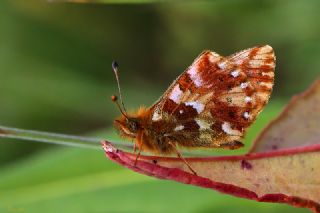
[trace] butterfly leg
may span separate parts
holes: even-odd
[[[142,148],[140,146],[139,149],[138,154],[137,154],[135,159],[134,166],[136,166],[139,158],[140,157]]]
[[[172,147],[176,153],[178,157],[179,158],[185,163],[191,172],[195,175],[197,175],[197,174],[192,168],[188,162],[182,155],[176,147],[176,145],[174,143],[170,142],[168,142]]]
[[[142,148],[142,144],[143,146],[142,140],[143,134],[139,134],[137,138],[137,141],[134,146],[134,153],[136,149],[136,146],[138,146],[138,154],[137,154],[135,159],[134,166],[136,166],[139,158],[141,154]]]
[[[137,147],[136,143],[134,143],[133,148],[133,153],[136,153],[137,149]]]

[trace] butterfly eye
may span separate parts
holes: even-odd
[[[128,119],[127,121],[127,125],[130,131],[134,133],[138,131],[138,126],[139,126],[137,121],[132,119]]]

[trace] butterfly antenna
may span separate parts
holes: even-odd
[[[116,79],[117,82],[119,95],[122,106],[122,110],[117,100],[117,96],[112,95],[112,101],[116,103],[121,113],[127,118],[127,112],[123,102],[121,90],[120,86],[119,75],[118,76],[119,67],[118,63],[115,61],[113,61],[112,64],[112,66]]]
[[[118,101],[118,99],[116,95],[112,95],[111,98],[111,99],[117,106],[123,116],[127,119],[128,119],[128,118],[127,114],[123,111]]]

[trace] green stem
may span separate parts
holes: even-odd
[[[27,141],[31,141],[45,143],[56,144],[70,146],[80,147],[85,148],[102,149],[101,142],[105,139],[99,138],[85,137],[70,135],[54,133],[45,132],[32,130],[28,130],[9,127],[3,126],[0,125],[0,138],[5,138],[18,139]],[[126,144],[118,142],[112,142],[108,140],[110,142],[117,148],[129,151],[133,151],[133,144]],[[201,157],[208,156],[208,154],[193,152],[192,153],[183,151],[182,154],[185,156]]]
[[[100,142],[104,139],[100,138],[94,138],[77,136],[61,134],[38,131],[19,129],[10,127],[0,126],[0,138],[5,138],[20,139],[28,141],[32,141],[46,143],[57,144],[69,146],[72,146],[88,148],[101,149]],[[113,142],[113,144],[120,148],[128,149],[133,146],[120,143]]]

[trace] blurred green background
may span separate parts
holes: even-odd
[[[246,141],[247,147],[239,152],[245,153],[253,139],[265,124],[277,115],[292,95],[303,90],[319,75],[320,67],[320,1],[285,0],[281,1],[268,0],[258,1],[219,0],[213,1],[164,2],[151,4],[90,4],[50,3],[40,0],[1,0],[0,5],[0,125],[79,135],[92,135],[116,140],[112,125],[112,119],[120,113],[109,99],[117,90],[111,67],[112,60],[117,59],[120,64],[120,76],[124,99],[128,109],[133,109],[142,104],[149,106],[163,93],[168,86],[193,60],[203,49],[210,49],[225,55],[260,44],[268,44],[274,47],[277,58],[275,89],[270,102],[248,134]],[[103,151],[74,148],[5,139],[0,139],[0,212],[80,212],[201,212],[309,212],[304,209],[298,209],[285,205],[254,202],[221,194],[213,191],[168,181],[157,180],[134,173],[115,164],[106,159]]]

